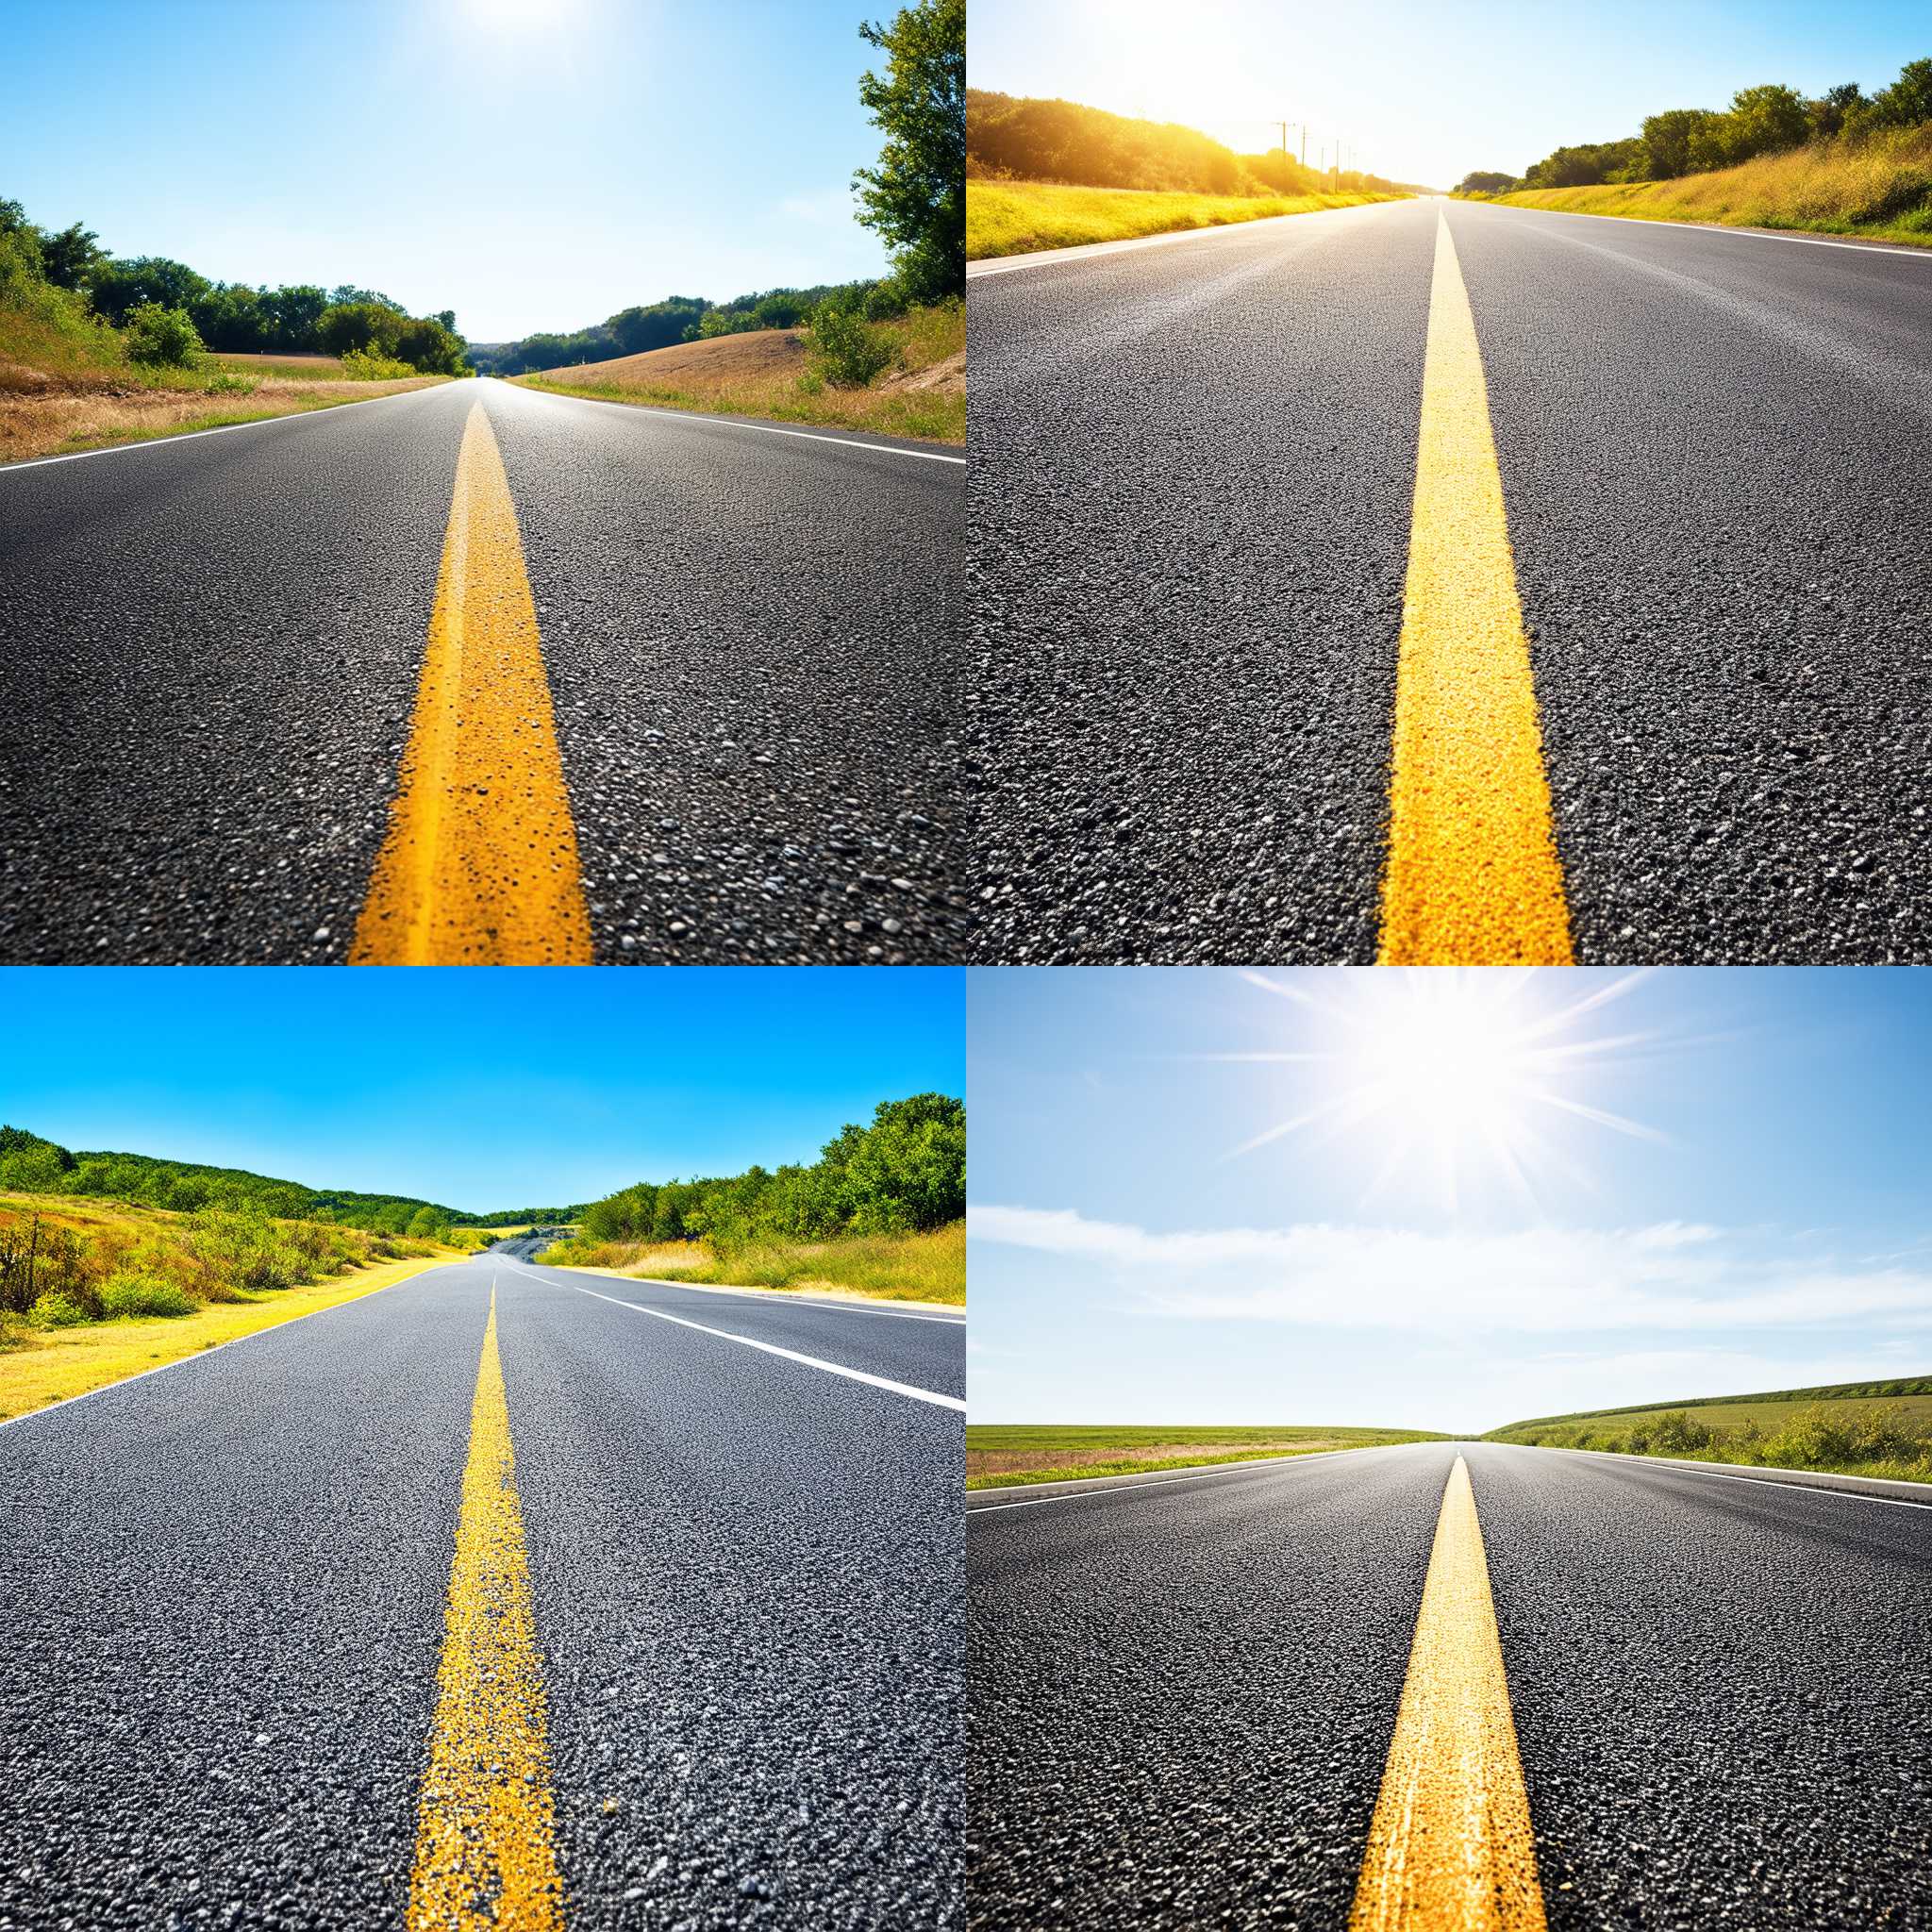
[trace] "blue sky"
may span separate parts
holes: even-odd
[[[113,254],[174,256],[217,280],[375,286],[420,313],[453,307],[465,335],[485,341],[595,323],[620,308],[678,292],[723,300],[755,288],[856,278],[883,269],[883,247],[850,218],[850,175],[877,157],[878,138],[857,100],[858,76],[880,58],[858,40],[858,22],[882,10],[860,0],[332,0],[310,6],[252,0],[19,0],[7,10],[7,112],[0,132],[0,189],[46,226],[84,218]]]
[[[1119,112],[1194,125],[1248,152],[1279,138],[1269,123],[1308,123],[1310,163],[1323,143],[1350,141],[1364,169],[1443,188],[1475,168],[1518,172],[1559,144],[1633,135],[1644,115],[1674,106],[1724,107],[1739,87],[1777,80],[1813,92],[1849,79],[1872,89],[1890,81],[1905,61],[1932,54],[1932,22],[1922,3],[1716,5],[1707,0],[1629,0],[1617,7],[1555,6],[1514,0],[1443,6],[1433,0],[1384,0],[1373,7],[1291,8],[1257,0],[973,0],[968,67],[972,85],[1013,93],[1057,95]]]
[[[844,1122],[869,1120],[875,1103],[924,1091],[963,1091],[962,979],[953,969],[403,970],[18,968],[0,971],[8,1043],[0,1076],[0,1118],[72,1147],[128,1151],[230,1165],[317,1185],[395,1191],[477,1212],[594,1198],[631,1182],[812,1158]]]
[[[974,971],[968,980],[973,1412],[976,1421],[1375,1424],[1474,1430],[1585,1407],[1932,1371],[1932,1206],[1925,1193],[1932,977],[1904,970],[1571,972],[1537,975],[1136,970]]]

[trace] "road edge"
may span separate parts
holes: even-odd
[[[1905,1479],[1867,1477],[1822,1471],[1791,1470],[1774,1466],[1741,1465],[1639,1455],[1624,1452],[1579,1449],[1556,1445],[1497,1443],[1502,1447],[1555,1448],[1561,1455],[1601,1457],[1638,1467],[1655,1466],[1786,1488],[1810,1489],[1932,1508],[1932,1483],[1918,1483]]]
[[[262,1336],[366,1301],[440,1267],[469,1265],[478,1257],[456,1255],[424,1259],[417,1265],[409,1265],[391,1280],[364,1285],[358,1291],[323,1307],[303,1310],[223,1341],[201,1346],[170,1359],[57,1399],[15,1416],[0,1418],[0,1430],[12,1427],[64,1408],[81,1401],[187,1363],[204,1360],[225,1350]]]

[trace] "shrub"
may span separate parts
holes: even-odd
[[[202,341],[189,314],[182,308],[169,308],[151,302],[141,304],[130,312],[126,325],[126,350],[131,360],[148,367],[190,367],[202,351]]]
[[[839,387],[865,388],[892,361],[894,348],[884,331],[867,323],[860,315],[823,303],[813,313],[808,332],[808,345],[813,362],[824,379]]]
[[[176,1285],[153,1275],[135,1273],[119,1273],[104,1284],[99,1294],[106,1319],[129,1319],[153,1316],[178,1317],[194,1313],[198,1305]]]
[[[352,348],[343,352],[341,358],[345,373],[353,378],[363,380],[391,380],[413,377],[418,372],[408,363],[375,351]]]
[[[37,1328],[63,1327],[86,1323],[91,1318],[80,1305],[64,1293],[51,1291],[39,1295],[29,1311],[28,1320]]]

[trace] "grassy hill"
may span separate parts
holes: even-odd
[[[989,91],[967,91],[967,255],[978,258],[1194,228],[1406,197],[1418,190],[1358,171],[1313,168],[1280,151],[1244,157],[1195,129],[1117,115],[1064,100],[1009,96]]]
[[[1679,1402],[1525,1420],[1491,1432],[1490,1441],[1932,1481],[1932,1376],[1918,1376],[1726,1396],[1690,1398]]]
[[[1429,1432],[1351,1426],[1225,1426],[995,1424],[967,1424],[967,1488],[976,1490],[1315,1454],[1337,1450],[1449,1439]]]
[[[395,1194],[325,1189],[236,1169],[120,1151],[72,1151],[24,1128],[0,1125],[0,1187],[46,1196],[94,1197],[188,1213],[211,1205],[246,1208],[272,1216],[326,1223],[394,1235],[439,1236],[453,1228],[489,1228],[509,1224],[571,1222],[582,1212],[580,1206],[522,1208],[479,1214]]]
[[[843,370],[829,365],[808,326],[772,327],[728,334],[603,359],[572,363],[512,378],[531,388],[611,401],[821,424],[963,443],[966,415],[965,320],[963,304],[955,302],[910,309],[896,318],[871,324],[856,317],[848,325],[861,332],[852,347],[858,362]],[[869,360],[878,365],[870,375],[858,379]]]
[[[1734,167],[1666,180],[1522,191],[1486,197],[1512,205],[1573,212],[1837,234],[1932,247],[1932,125],[1851,142],[1822,142],[1754,158]]]
[[[270,1216],[240,1207],[210,1207],[185,1213],[137,1203],[0,1191],[0,1420],[383,1287],[462,1253],[471,1239],[424,1240]]]

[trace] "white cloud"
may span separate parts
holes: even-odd
[[[1630,1229],[1542,1228],[1511,1232],[1430,1232],[1321,1224],[1157,1233],[1129,1224],[1088,1220],[1074,1210],[989,1206],[969,1209],[969,1232],[975,1240],[1102,1264],[1153,1313],[1199,1319],[1261,1320],[1324,1328],[1380,1328],[1453,1333],[1479,1330],[1561,1334],[1618,1330],[1700,1331],[1812,1326],[1858,1322],[1902,1327],[1932,1323],[1932,1269],[1741,1251],[1717,1228],[1672,1223]]]

